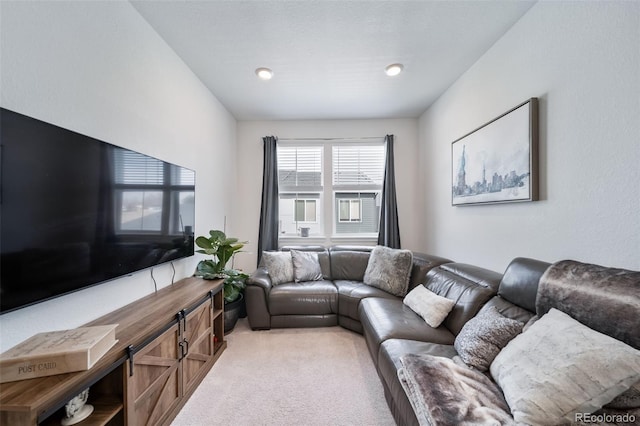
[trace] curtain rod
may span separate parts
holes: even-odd
[[[367,137],[335,138],[277,138],[278,141],[303,141],[305,140],[316,141],[320,140],[321,141],[346,140],[360,140],[383,139],[386,137],[384,136],[376,137],[378,136]]]

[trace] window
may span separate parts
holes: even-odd
[[[382,138],[376,140],[355,143],[346,141],[280,141],[278,145],[278,159],[280,236],[292,236],[301,235],[301,228],[309,228],[309,236],[337,235],[363,237],[377,237],[380,213],[380,197],[384,175],[385,150]]]
[[[134,233],[147,233],[177,235],[181,233],[185,226],[193,226],[193,223],[183,223],[183,217],[193,217],[195,175],[193,171],[175,166],[138,153],[124,150],[117,150],[114,155],[113,166],[115,177],[115,202],[116,206],[115,225],[116,232],[121,234]]]
[[[294,215],[295,217],[294,222],[316,222],[317,211],[316,206],[316,200],[296,199],[295,202],[295,210]]]
[[[332,183],[336,208],[335,234],[364,235],[377,235],[380,215],[380,203],[384,170],[385,153],[383,144],[339,144],[332,146]]]
[[[358,199],[341,199],[337,201],[339,202],[338,217],[338,222],[361,222],[361,201]]]
[[[324,225],[322,221],[321,198],[323,191],[323,145],[292,146],[288,145],[279,145],[277,154],[278,168],[279,202],[280,222],[280,235],[301,235],[301,224],[308,228],[310,233],[317,235],[323,234]]]

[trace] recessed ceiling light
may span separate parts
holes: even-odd
[[[256,75],[261,79],[266,80],[270,80],[273,76],[273,72],[271,69],[262,67],[261,68],[257,68],[255,71]]]
[[[403,69],[403,65],[398,63],[394,64],[391,64],[385,68],[385,73],[389,76],[396,76],[401,73]]]

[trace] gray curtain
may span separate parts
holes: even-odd
[[[278,191],[277,145],[277,138],[273,136],[263,137],[264,149],[264,161],[263,176],[262,197],[259,229],[257,261],[259,266],[261,260],[262,252],[266,250],[276,250],[278,247],[278,233],[279,217],[278,206],[279,202]]]
[[[386,154],[386,160],[381,205],[378,244],[392,248],[401,248],[397,208],[395,179],[393,146],[394,138],[393,134],[385,136]]]

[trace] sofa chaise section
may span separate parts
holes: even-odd
[[[398,371],[401,366],[400,358],[409,354],[425,354],[449,358],[453,358],[457,353],[453,345],[455,338],[464,324],[475,315],[495,306],[502,315],[525,323],[534,316],[536,296],[539,279],[551,264],[529,258],[516,258],[509,265],[502,276],[495,272],[469,265],[457,264],[448,264],[432,270],[427,285],[433,284],[434,289],[448,287],[450,293],[460,286],[468,288],[459,294],[466,294],[466,306],[456,306],[450,314],[454,318],[447,318],[441,327],[451,327],[454,331],[449,330],[452,336],[450,343],[444,343],[422,339],[405,339],[401,334],[388,333],[391,337],[381,342],[376,360],[376,364],[388,404],[397,423],[404,425],[417,425],[418,421],[407,396],[398,378]],[[487,292],[474,290],[470,281],[481,288],[492,288],[492,294],[487,298]],[[454,315],[455,308],[460,310],[460,315]],[[425,328],[431,327],[422,321]],[[365,331],[365,337],[369,337]]]

